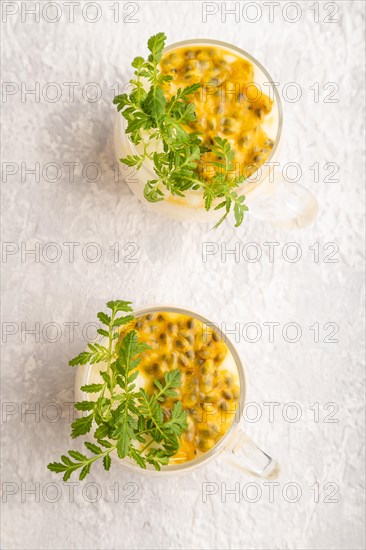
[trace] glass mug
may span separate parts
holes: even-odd
[[[293,227],[304,227],[311,224],[317,216],[318,204],[314,195],[299,183],[288,183],[280,172],[274,168],[274,163],[278,163],[283,120],[281,99],[272,79],[264,67],[251,55],[235,46],[220,41],[205,39],[193,39],[175,43],[165,48],[164,52],[191,45],[216,46],[232,52],[253,64],[256,86],[273,100],[272,111],[263,121],[263,127],[269,138],[273,140],[274,145],[265,163],[260,166],[257,171],[245,180],[237,190],[239,194],[245,194],[250,216],[264,221],[268,221],[277,226],[288,228]],[[185,192],[185,198],[174,196],[164,189],[165,200],[155,203],[151,203],[146,200],[143,193],[144,186],[148,180],[157,179],[151,160],[146,160],[139,171],[124,165],[125,180],[134,194],[143,202],[159,213],[176,220],[182,221],[214,223],[219,219],[218,212],[211,210],[207,213],[205,207],[201,192],[189,190]],[[130,140],[126,133],[127,122],[121,114],[117,112],[114,133],[116,158],[139,154],[138,149]]]
[[[169,474],[177,474],[192,471],[215,458],[222,453],[228,461],[246,472],[262,478],[272,479],[276,478],[279,472],[279,464],[256,445],[245,433],[242,428],[242,420],[238,421],[237,414],[226,434],[219,440],[213,448],[200,456],[187,462],[163,466],[160,471],[156,471],[154,467],[148,464],[146,470],[142,469],[131,458],[117,459],[118,463],[136,471],[161,476]],[[183,314],[197,319],[215,331],[225,343],[234,360],[239,379],[240,391],[238,413],[243,412],[246,396],[246,376],[243,364],[232,342],[218,328],[205,317],[200,314],[184,308],[169,306],[153,306],[144,308],[134,312],[135,318],[152,313],[163,312]],[[78,367],[75,382],[75,401],[89,400],[90,394],[84,392],[79,388],[96,380],[91,380],[92,370],[99,369],[98,365],[87,364]]]

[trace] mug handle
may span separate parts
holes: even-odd
[[[272,180],[267,179],[246,195],[246,204],[249,209],[249,214],[256,218],[264,221],[268,221],[274,225],[283,228],[302,228],[311,225],[317,216],[319,208],[317,199],[307,188],[298,183],[291,183],[285,180],[282,175],[278,171],[274,171]]]
[[[229,443],[225,450],[227,454],[227,459],[237,467],[255,476],[268,479],[275,479],[279,476],[280,468],[279,463],[263,451],[248,437],[242,429],[239,429],[237,434]]]

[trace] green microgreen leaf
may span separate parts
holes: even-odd
[[[108,471],[110,469],[111,465],[111,458],[109,454],[108,454],[104,456],[103,461],[103,465],[105,470]]]
[[[91,430],[93,418],[93,414],[92,414],[76,419],[71,425],[72,430],[71,435],[72,438],[75,438],[81,435],[85,435],[87,433]]]
[[[89,411],[94,409],[95,407],[95,402],[91,401],[80,401],[82,402],[78,402],[74,405],[77,410],[84,411]]]
[[[97,393],[101,391],[103,387],[103,384],[89,384],[81,386],[81,391],[83,391],[87,393]]]

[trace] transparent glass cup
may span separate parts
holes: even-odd
[[[161,471],[156,471],[152,465],[148,465],[146,470],[140,468],[132,459],[126,458],[122,460],[117,458],[115,462],[130,469],[143,473],[160,476],[190,472],[216,458],[221,454],[227,461],[241,469],[256,476],[269,479],[275,479],[279,472],[279,464],[262,450],[247,436],[243,430],[242,412],[244,408],[246,396],[246,376],[243,364],[234,345],[219,329],[219,328],[199,313],[179,307],[159,305],[144,308],[134,312],[136,318],[150,313],[167,312],[183,314],[197,319],[208,326],[213,328],[226,344],[234,359],[238,371],[240,390],[238,413],[227,432],[214,447],[197,458],[181,464],[174,464],[162,467]],[[91,382],[91,372],[95,365],[86,364],[78,367],[75,382],[75,401],[90,400],[90,394],[81,391],[80,387]]]
[[[172,44],[163,50],[167,52],[179,48],[189,46],[207,46],[220,47],[252,63],[254,67],[254,84],[274,101],[271,113],[264,119],[263,126],[269,138],[273,140],[274,144],[273,148],[265,163],[238,188],[238,193],[246,195],[246,203],[249,209],[249,215],[281,227],[304,227],[311,224],[317,216],[318,204],[315,196],[302,185],[298,183],[290,183],[283,178],[282,171],[278,167],[280,147],[283,117],[280,97],[271,77],[266,70],[253,56],[231,44],[219,41],[207,39],[193,39]],[[160,214],[179,221],[215,223],[221,215],[216,211],[205,212],[202,194],[198,191],[186,191],[184,198],[171,195],[169,192],[165,192],[165,200],[155,203],[148,202],[144,197],[143,190],[146,182],[156,177],[151,161],[146,161],[139,171],[124,166],[124,172],[125,180],[134,194],[143,202]],[[127,123],[120,113],[117,113],[115,121],[115,148],[117,159],[130,155],[138,154],[136,147],[130,140],[126,133]]]

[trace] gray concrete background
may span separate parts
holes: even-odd
[[[275,8],[273,23],[269,23],[269,9],[262,5],[258,21],[250,24],[257,14],[240,2],[240,21],[224,13],[221,3],[181,2],[119,2],[96,2],[99,13],[87,1],[76,4],[72,23],[66,2],[58,2],[58,14],[42,1],[39,23],[23,11],[34,2],[3,2],[2,45],[3,79],[8,85],[3,101],[3,164],[2,197],[2,234],[13,254],[3,257],[2,459],[3,463],[2,545],[3,549],[222,549],[364,549],[364,496],[363,229],[364,174],[363,167],[364,4],[360,2],[317,3],[319,14],[305,1]],[[113,131],[115,83],[126,83],[131,57],[145,54],[147,37],[165,30],[169,42],[196,37],[210,37],[236,44],[260,59],[284,92],[287,83],[296,82],[302,93],[298,102],[284,101],[284,142],[281,161],[300,163],[303,183],[317,195],[320,205],[319,218],[310,229],[284,231],[250,218],[236,231],[229,222],[213,233],[208,226],[182,224],[161,218],[139,203],[114,169]],[[85,482],[75,485],[73,503],[69,486],[45,468],[48,462],[70,447],[68,405],[73,399],[74,372],[66,362],[86,345],[85,337],[92,337],[96,312],[111,298],[132,299],[136,307],[159,303],[183,305],[199,311],[228,328],[257,322],[263,334],[255,344],[251,330],[237,345],[249,372],[248,417],[262,416],[246,425],[248,434],[281,462],[282,471],[271,502],[267,485],[226,463],[224,455],[193,474],[166,479],[148,478],[115,465],[107,476],[99,465]],[[239,242],[240,262],[230,254],[224,263],[217,254],[202,262],[202,248],[208,241],[233,249]],[[286,323],[297,322],[302,332],[298,343],[290,343],[281,335]],[[257,243],[262,256],[258,262],[248,263],[241,253],[247,243]],[[211,482],[217,493],[203,502],[203,482]],[[298,262],[288,261],[294,252],[286,243],[297,242],[302,255]],[[96,88],[85,84],[95,81],[103,92],[99,101],[91,102]],[[40,260],[20,252],[40,245]],[[267,323],[278,322],[273,343],[269,341]],[[56,87],[47,87],[48,82],[58,83],[62,98],[52,103]],[[268,401],[277,403],[273,423],[268,416]],[[271,263],[267,242],[279,242]],[[240,491],[240,502],[222,490],[236,488]],[[55,262],[51,242],[57,243],[62,256]],[[92,263],[96,249],[87,243],[96,242],[102,258]],[[331,182],[332,167],[324,163],[336,163],[340,169]],[[70,241],[76,243],[74,262],[69,258]],[[25,172],[39,163],[40,177]],[[314,180],[314,163],[320,163],[319,183]],[[218,11],[203,22],[201,10]],[[89,163],[97,163],[102,177],[96,177]],[[39,86],[40,98],[24,92]],[[298,422],[290,422],[296,412],[290,403],[297,403]],[[319,83],[319,102],[314,101],[315,83]],[[75,83],[73,100],[68,96],[71,81]],[[74,179],[67,163],[76,163]],[[48,163],[58,163],[59,182],[54,169]],[[313,335],[318,322],[319,342]],[[313,259],[319,245],[319,262]],[[340,330],[331,337],[335,324]],[[25,332],[35,327],[36,335]]]

